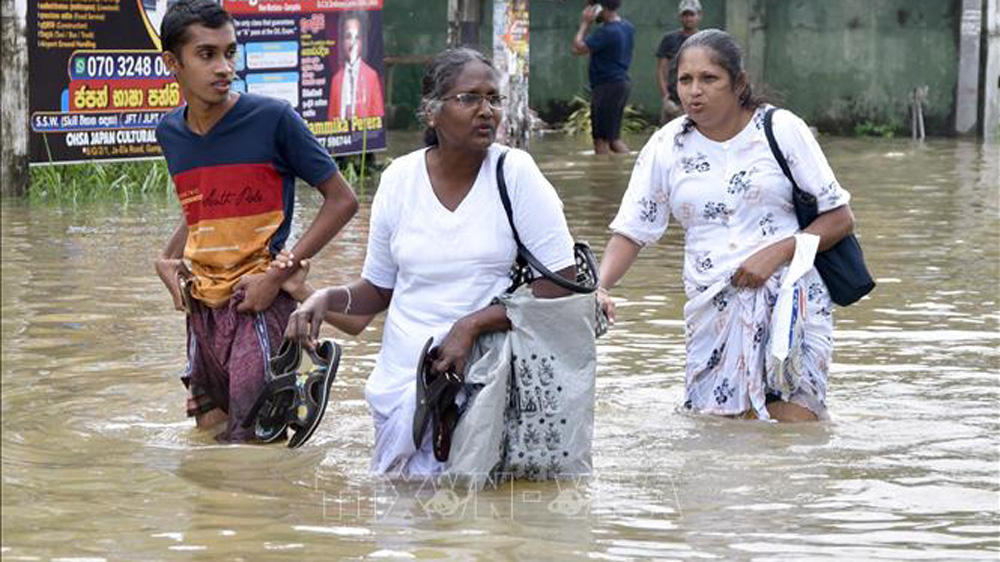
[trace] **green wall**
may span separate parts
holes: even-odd
[[[907,96],[917,85],[929,85],[929,103],[924,112],[927,131],[947,133],[953,120],[958,62],[957,43],[961,4],[954,0],[844,0],[817,2],[767,0],[765,9],[766,41],[763,81],[783,94],[783,104],[793,109],[824,130],[844,132],[852,129],[855,122],[870,120],[876,123],[894,124],[909,131]]]
[[[447,0],[386,0],[383,9],[383,36],[386,58],[419,55],[432,55],[441,51],[447,46]],[[420,84],[424,68],[422,64],[394,64],[392,69],[387,69],[388,75],[386,88],[390,98],[386,100],[388,126],[395,128],[417,127],[415,114],[420,100]]]
[[[904,132],[908,130],[907,95],[916,85],[930,86],[929,104],[924,111],[928,132],[947,134],[953,119],[958,62],[957,44],[961,10],[959,0],[703,0],[702,28],[726,28],[728,9],[731,27],[748,48],[748,67],[759,74],[752,79],[778,94],[778,101],[825,131],[846,132],[867,119],[877,124],[894,124]],[[584,95],[587,82],[587,57],[573,57],[570,48],[584,0],[531,0],[530,100],[532,107],[546,116],[575,95]],[[655,116],[661,105],[655,75],[655,50],[663,34],[679,27],[676,14],[677,0],[624,0],[621,14],[636,27],[630,103]],[[383,15],[386,56],[431,55],[446,47],[447,0],[386,0]],[[414,126],[422,65],[398,65],[392,70],[389,124],[396,127]],[[492,0],[483,0],[481,37],[486,51],[491,52]]]

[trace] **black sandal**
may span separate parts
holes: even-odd
[[[314,367],[307,373],[298,374],[296,378],[294,399],[288,411],[288,426],[294,432],[288,443],[288,448],[297,448],[304,444],[314,433],[322,419],[329,400],[330,388],[335,379],[341,355],[341,347],[331,340],[324,340],[309,352]]]
[[[296,372],[299,368],[302,352],[299,344],[290,340],[284,340],[277,354],[269,360],[268,370],[265,374],[265,384],[252,407],[244,418],[242,425],[245,429],[253,423],[255,438],[264,443],[271,443],[285,436],[288,423],[288,412],[292,405],[295,396]]]
[[[432,420],[432,440],[435,458],[440,462],[446,462],[450,454],[451,435],[458,420],[458,409],[454,401],[462,386],[461,378],[454,372],[439,374],[433,373],[432,366],[437,354],[437,348],[432,348],[433,339],[428,339],[423,348],[418,361],[416,377],[416,404],[412,432],[413,443],[416,449],[420,448],[428,422]]]

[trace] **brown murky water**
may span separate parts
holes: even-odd
[[[843,184],[852,190],[867,258],[881,285],[867,301],[837,312],[837,348],[829,398],[833,423],[786,426],[693,417],[676,411],[684,386],[680,230],[645,251],[617,294],[626,298],[612,333],[600,340],[594,477],[577,484],[517,484],[471,497],[376,481],[367,472],[373,433],[361,390],[377,350],[378,328],[344,341],[345,355],[331,406],[319,431],[305,448],[221,446],[195,431],[183,413],[184,328],[150,266],[178,217],[177,205],[139,204],[57,208],[4,201],[2,208],[2,560],[223,560],[381,558],[788,559],[988,559],[1000,557],[1000,158],[997,147],[947,139],[926,142],[823,138],[822,143]],[[602,248],[634,158],[598,160],[576,141],[537,139],[534,156],[560,192],[575,234]],[[360,271],[371,186],[360,218],[315,261],[313,281],[336,283]],[[318,199],[306,189],[300,191],[299,226],[314,213]],[[399,151],[416,146],[416,135],[394,136]]]

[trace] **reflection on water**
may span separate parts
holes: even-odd
[[[367,471],[373,433],[361,390],[377,349],[378,327],[344,343],[345,356],[328,415],[309,445],[296,451],[275,447],[220,446],[193,430],[183,413],[183,319],[173,310],[150,265],[178,219],[177,204],[102,205],[62,209],[5,201],[2,210],[2,559],[66,557],[93,559],[430,558],[464,559],[486,551],[499,557],[705,558],[991,559],[1000,554],[1000,351],[1000,232],[997,148],[943,139],[916,145],[902,140],[822,139],[842,183],[852,191],[865,251],[880,287],[862,304],[838,311],[836,360],[828,399],[834,421],[826,425],[778,426],[684,415],[676,410],[684,385],[680,231],[645,251],[616,294],[622,297],[618,324],[600,341],[594,477],[580,482],[514,484],[476,494],[371,480]],[[594,159],[582,141],[536,140],[532,153],[561,194],[574,234],[601,248],[634,159]],[[358,273],[363,257],[370,186],[360,217],[315,260],[313,281],[333,284]],[[298,209],[300,228],[319,205],[316,195],[303,188]],[[416,135],[395,136],[394,146],[413,147]]]

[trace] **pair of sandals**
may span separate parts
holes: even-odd
[[[432,440],[434,456],[440,462],[446,462],[449,458],[452,436],[459,417],[459,408],[455,401],[458,394],[464,385],[461,375],[452,371],[441,373],[433,372],[432,366],[437,357],[438,348],[432,347],[433,339],[428,339],[423,348],[418,363],[416,377],[416,406],[413,425],[413,441],[415,448],[420,449],[428,422],[432,423]]]
[[[312,436],[322,420],[330,395],[330,388],[335,379],[341,355],[341,347],[333,340],[323,340],[313,349],[306,349],[306,355],[313,364],[309,370],[302,369],[303,349],[299,343],[292,340],[285,340],[276,355],[270,359],[264,387],[254,404],[242,422],[244,429],[254,425],[254,436],[261,442],[270,443],[284,437],[290,428],[293,433],[287,445],[290,449],[300,447]]]

